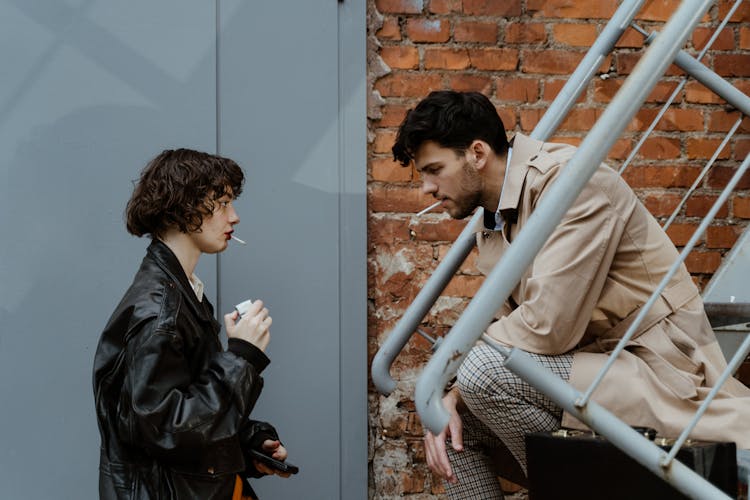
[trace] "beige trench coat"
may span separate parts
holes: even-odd
[[[575,352],[570,383],[578,390],[586,390],[633,319],[678,256],[675,247],[628,186],[611,168],[601,165],[544,246],[486,332],[503,344],[546,355]],[[629,424],[654,427],[662,436],[677,437],[727,366],[705,314],[699,292],[683,265],[595,392],[592,398]],[[506,223],[501,231],[494,231],[494,214],[485,213],[486,223],[478,228],[479,270],[487,275],[528,219],[540,199],[576,150],[573,146],[539,142],[517,134],[499,206]],[[736,442],[739,448],[750,448],[750,390],[734,378],[729,379],[691,436],[695,439]],[[584,426],[566,412],[562,426],[580,427]]]

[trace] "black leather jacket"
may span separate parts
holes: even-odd
[[[100,498],[108,499],[231,499],[237,473],[242,477],[259,475],[243,456],[243,449],[258,448],[264,439],[278,439],[275,430],[268,424],[250,420],[249,415],[264,385],[260,373],[270,363],[265,354],[250,343],[230,338],[228,350],[224,350],[218,338],[220,326],[213,316],[213,307],[206,298],[199,302],[177,258],[165,244],[156,240],[151,243],[132,284],[111,317],[101,336],[95,357],[93,377],[96,409],[101,439],[100,479],[99,484]]]

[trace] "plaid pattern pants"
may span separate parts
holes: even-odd
[[[493,451],[505,446],[522,470],[526,474],[525,433],[555,430],[560,427],[563,411],[547,397],[505,368],[503,356],[485,344],[481,343],[472,349],[458,371],[456,383],[468,411],[462,414],[464,451],[456,452],[449,446],[449,458],[460,483],[455,485],[446,483],[446,490],[450,499],[480,499],[485,500],[502,499],[503,496],[497,476],[502,474],[493,460]],[[569,380],[573,358],[572,354],[549,356],[528,353],[537,361],[565,380]]]

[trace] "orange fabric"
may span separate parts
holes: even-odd
[[[256,500],[249,496],[243,496],[242,492],[243,490],[243,482],[239,475],[236,476],[234,491],[233,490],[232,500]]]

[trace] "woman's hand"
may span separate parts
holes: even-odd
[[[288,453],[284,446],[277,440],[265,440],[262,445],[262,450],[264,454],[268,455],[277,460],[282,461],[286,460]],[[273,468],[257,460],[253,460],[253,464],[258,471],[264,474],[271,475],[276,475],[287,478],[292,474],[288,472],[283,472]]]
[[[263,305],[262,300],[256,300],[251,306],[243,317],[239,319],[239,314],[236,310],[223,316],[228,337],[242,339],[256,346],[263,352],[270,341],[270,328],[272,321],[268,311]]]

